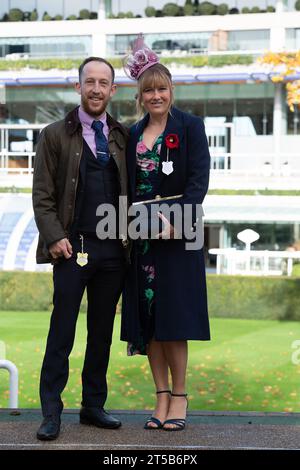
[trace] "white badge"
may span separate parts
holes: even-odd
[[[171,174],[174,171],[173,166],[173,161],[163,161],[162,164],[162,172],[167,175]]]
[[[76,261],[78,265],[82,267],[86,265],[87,265],[88,261],[88,253],[82,253],[78,252]]]
[[[81,240],[81,248],[82,248],[81,252],[77,252],[77,257],[76,261],[78,265],[82,267],[86,265],[87,265],[88,261],[88,253],[84,252],[83,249],[83,242],[84,238],[83,235],[80,234],[79,236]]]

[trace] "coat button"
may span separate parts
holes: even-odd
[[[72,183],[75,183],[76,181],[76,179],[74,178],[72,178]]]

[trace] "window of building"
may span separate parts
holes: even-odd
[[[0,57],[4,57],[8,58],[16,55],[20,57],[31,57],[35,58],[56,57],[77,57],[81,58],[86,57],[91,54],[92,48],[92,36],[67,36],[65,37],[38,37],[32,38],[28,37],[20,38],[0,38]]]
[[[274,89],[273,84],[265,83],[261,84],[234,84],[175,85],[175,105],[184,111],[206,118],[222,118],[224,123],[234,122],[236,135],[251,135],[249,128],[254,135],[267,135],[273,133],[273,101]],[[6,101],[10,119],[22,118],[32,123],[46,123],[63,118],[66,112],[79,103],[79,96],[71,86],[60,87],[6,87]],[[117,92],[110,105],[112,114],[126,124],[129,125],[136,120],[135,97],[136,90],[135,86],[119,86]]]
[[[226,231],[227,235],[226,244],[229,247],[235,247],[241,249],[245,249],[245,244],[237,239],[237,234],[245,229],[250,228],[259,233],[260,237],[256,242],[252,244],[252,250],[284,250],[294,242],[294,231],[293,224],[281,224],[277,223],[261,224],[258,223],[250,224],[227,223],[226,226]]]
[[[18,122],[19,119],[23,119],[30,123],[39,123],[37,124],[49,123],[63,118],[67,112],[79,103],[79,96],[74,89],[68,86],[64,87],[7,87],[7,100],[6,104],[9,122]]]
[[[289,107],[287,105],[287,123],[288,127],[287,132],[288,134],[295,135],[300,134],[300,112],[297,106],[295,106],[294,112],[290,111]]]
[[[212,32],[196,32],[192,33],[176,33],[175,37],[173,33],[146,34],[144,35],[146,44],[152,49],[158,53],[175,53],[173,52],[196,54],[207,53],[209,49],[210,39],[212,35]],[[109,56],[122,55],[129,51],[132,47],[133,42],[136,38],[136,35],[109,35],[107,38],[107,55]]]
[[[269,48],[270,38],[270,30],[227,31],[219,30],[214,32],[194,32],[176,33],[175,37],[173,33],[144,34],[145,41],[149,47],[159,53],[175,53],[173,52],[195,54],[207,53],[211,51],[234,51],[261,50]],[[130,50],[137,35],[107,35],[107,56],[123,55]]]
[[[235,134],[238,136],[263,135],[268,135],[273,133],[273,124],[274,88],[271,83],[253,84],[211,84],[188,86],[175,86],[175,93],[176,104],[183,110],[207,118],[223,118],[223,122],[234,122],[235,126]]]
[[[286,30],[286,48],[291,50],[298,49],[300,48],[300,28],[289,28],[287,29]]]
[[[254,50],[252,51],[268,49],[270,45],[270,30],[247,30],[243,31],[228,31],[228,49],[233,51],[238,50],[242,51],[245,50]]]

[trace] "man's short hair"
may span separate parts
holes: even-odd
[[[84,66],[88,63],[92,61],[96,61],[101,63],[105,63],[111,70],[112,78],[112,83],[114,83],[115,76],[115,72],[113,67],[108,61],[103,58],[99,57],[95,57],[91,56],[91,57],[86,58],[81,64],[79,67],[79,82],[81,82],[81,79],[83,71]]]

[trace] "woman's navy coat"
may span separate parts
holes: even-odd
[[[184,340],[206,340],[210,339],[207,305],[206,286],[203,249],[187,251],[185,247],[186,240],[157,240],[153,242],[155,257],[156,283],[155,298],[155,331],[154,338],[159,341]],[[160,157],[158,194],[163,197],[183,194],[182,203],[193,203],[193,223],[196,222],[195,204],[201,204],[208,189],[210,159],[203,121],[198,117],[183,112],[173,107],[169,115],[164,133]],[[132,258],[132,263],[129,268],[122,303],[122,314],[121,339],[132,343],[138,340],[140,327],[138,307],[138,286],[135,245],[133,241]],[[149,120],[149,114],[143,119],[131,128],[127,154],[127,162],[130,192],[133,203],[135,199],[136,181],[136,147],[138,140]],[[179,148],[170,150],[169,159],[173,161],[174,172],[167,176],[161,172],[162,166],[161,162],[166,160],[167,150],[164,140],[168,134],[176,134],[179,138]]]

